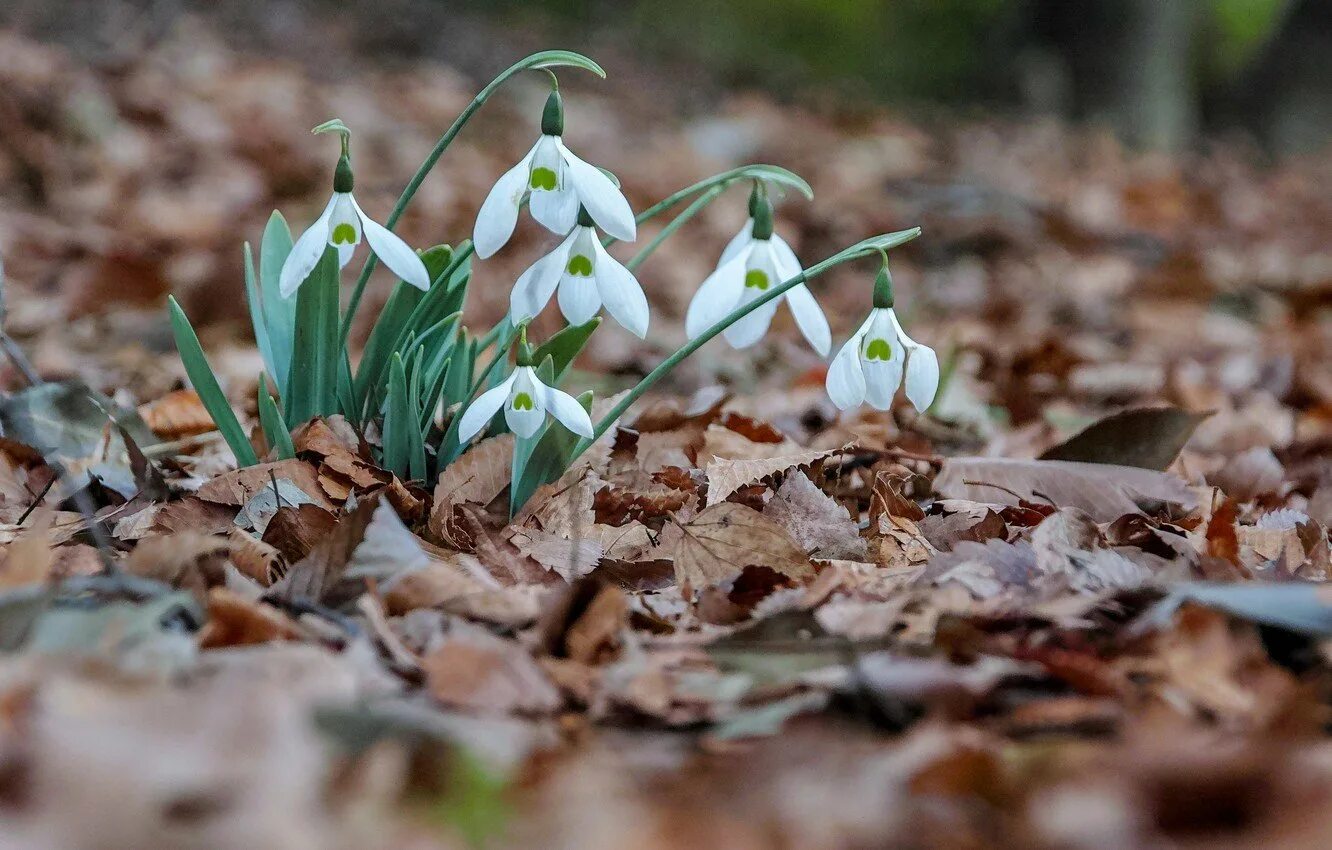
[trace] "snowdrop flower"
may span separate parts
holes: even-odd
[[[759,298],[771,288],[802,272],[800,263],[789,245],[773,232],[771,204],[756,193],[751,198],[751,218],[725,249],[714,272],[705,280],[690,303],[686,318],[686,332],[691,339],[698,336],[735,309]],[[820,356],[827,356],[831,345],[831,335],[826,317],[805,284],[801,283],[785,292],[785,299],[801,332]],[[777,310],[779,299],[775,299],[752,311],[723,332],[726,339],[736,348],[745,348],[759,341],[767,331]]]
[[[603,306],[623,326],[640,338],[645,338],[649,322],[649,305],[641,286],[633,274],[605,250],[593,227],[593,220],[586,209],[580,209],[576,227],[558,247],[527,269],[518,279],[511,293],[511,318],[515,324],[530,320],[544,308],[558,288],[558,302],[565,318],[572,326],[589,322]]]
[[[556,89],[550,95],[542,115],[542,135],[528,154],[499,179],[481,206],[474,228],[473,242],[478,257],[488,258],[505,245],[513,233],[522,201],[526,196],[533,217],[552,232],[565,235],[575,226],[581,205],[603,231],[621,241],[635,241],[636,225],[632,209],[615,182],[599,169],[575,156],[563,143],[563,108],[559,93]]]
[[[530,362],[530,355],[525,340],[519,346],[518,364],[513,373],[503,383],[479,396],[462,415],[458,436],[460,442],[465,443],[482,430],[502,406],[507,426],[520,438],[531,438],[542,425],[548,412],[571,432],[590,439],[593,435],[593,427],[588,413],[576,399],[559,389],[547,386],[541,382]]]
[[[894,312],[890,275],[885,262],[876,281],[873,308],[866,320],[838,352],[828,371],[826,385],[829,396],[838,409],[846,410],[866,402],[878,410],[890,410],[898,386],[902,383],[905,366],[905,393],[918,412],[924,412],[933,401],[938,389],[940,374],[937,356],[934,350],[911,339],[903,330]]]
[[[428,272],[419,256],[399,237],[367,216],[353,197],[353,176],[348,155],[344,151],[335,171],[333,194],[320,217],[296,240],[281,270],[279,287],[282,297],[290,297],[313,271],[328,245],[337,249],[340,268],[349,263],[363,236],[378,259],[401,279],[422,290],[427,290],[430,284]]]

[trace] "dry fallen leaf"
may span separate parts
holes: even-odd
[[[661,547],[673,559],[677,582],[686,598],[703,589],[730,583],[749,565],[764,567],[801,582],[815,574],[807,556],[783,528],[751,508],[731,503],[722,503],[705,509],[686,524],[670,523],[663,529]]]

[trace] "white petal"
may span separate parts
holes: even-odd
[[[772,246],[778,269],[785,279],[795,275],[803,268],[799,260],[787,242],[779,235],[774,233],[769,241]]]
[[[571,234],[556,248],[535,262],[520,276],[511,292],[511,315],[515,324],[535,317],[546,307],[559,282],[566,263],[569,248],[576,234]]]
[[[779,282],[775,259],[770,242],[756,239],[746,261],[745,279],[747,284],[750,274],[760,274],[765,282],[762,289],[744,285],[739,305],[747,305],[769,294]],[[776,312],[778,299],[773,299],[756,308],[734,323],[724,332],[727,340],[736,348],[745,348],[758,342],[767,331]]]
[[[861,360],[866,386],[866,399],[870,405],[880,410],[891,410],[892,402],[902,378],[902,361],[896,357],[898,349],[895,349],[895,359],[887,361]]]
[[[279,292],[284,297],[290,297],[311,273],[317,264],[329,242],[329,224],[337,199],[336,193],[329,201],[321,215],[295,242],[283,265],[280,275]]]
[[[504,409],[506,422],[511,430],[520,438],[530,438],[539,430],[544,421],[546,412],[546,401],[543,385],[537,380],[531,367],[521,367],[515,371],[515,379]],[[526,395],[532,405],[530,409],[517,409],[513,402],[521,395]]]
[[[736,256],[753,241],[752,232],[754,222],[752,217],[747,219],[743,228],[732,238],[723,251],[717,265],[718,268],[728,262]]]
[[[355,244],[342,243],[335,246],[335,249],[338,255],[339,268],[345,268],[353,258],[356,248]]]
[[[866,330],[860,337],[860,359],[866,382],[866,400],[874,407],[881,410],[889,410],[898,387],[901,383],[905,356],[905,349],[899,337],[893,310],[877,308],[871,311]],[[884,340],[891,347],[889,360],[870,360],[865,355],[865,350],[876,340]]]
[[[806,285],[800,284],[787,292],[785,297],[797,325],[816,352],[822,357],[826,357],[831,347],[831,332],[825,315]]]
[[[722,255],[717,262],[717,268],[721,268],[736,257],[754,242],[754,218],[746,218],[745,224],[739,233],[735,234],[722,250]]]
[[[459,425],[458,438],[460,443],[465,443],[482,430],[505,403],[510,389],[517,376],[516,372],[501,384],[479,396],[463,413]]]
[[[574,397],[556,388],[541,386],[544,393],[546,407],[553,417],[573,433],[590,439],[593,435],[593,426],[587,412]]]
[[[636,223],[632,209],[621,191],[611,179],[594,166],[582,160],[568,150],[561,139],[557,143],[568,167],[568,178],[577,193],[579,202],[587,209],[592,218],[601,229],[618,240],[632,243],[636,238]]]
[[[578,200],[576,192],[570,185],[551,191],[533,189],[529,197],[529,207],[533,218],[549,230],[560,235],[567,234],[577,224]]]
[[[430,286],[429,274],[420,257],[405,241],[366,215],[353,198],[352,203],[361,221],[365,238],[371,249],[383,264],[402,280],[423,291],[428,290]]]
[[[642,287],[632,272],[607,252],[598,241],[594,241],[594,249],[597,253],[595,267],[596,285],[608,312],[623,326],[641,339],[646,336],[650,318],[649,304]]]
[[[522,197],[527,190],[531,160],[536,149],[535,145],[532,150],[515,165],[499,178],[480,208],[474,228],[473,241],[476,253],[480,258],[488,258],[504,246],[511,237],[515,227]]]
[[[742,349],[757,343],[766,333],[776,312],[778,301],[774,299],[752,311],[728,327],[724,332],[725,339],[735,348]],[[763,293],[756,293],[747,301],[757,300]],[[754,290],[747,290],[746,295]]]
[[[865,379],[860,365],[859,350],[860,338],[858,334],[852,336],[841,348],[830,365],[826,380],[826,389],[831,400],[841,410],[859,406],[864,400],[866,389]]]
[[[572,275],[566,272],[560,278],[558,292],[558,300],[563,316],[572,325],[581,325],[591,320],[600,311],[602,304],[595,278]]]
[[[905,379],[905,391],[908,398],[919,412],[923,412],[930,407],[937,393],[940,377],[940,370],[937,356],[934,350],[926,346],[917,344],[909,350]]]
[[[697,337],[732,311],[739,302],[744,290],[745,263],[749,252],[742,251],[739,255],[713,272],[702,284],[691,300],[686,317],[686,334],[691,339]]]

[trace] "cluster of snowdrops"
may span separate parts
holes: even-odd
[[[603,74],[592,60],[567,51],[545,51],[517,63],[483,90],[448,131],[413,179],[384,225],[370,218],[355,201],[350,129],[336,119],[314,129],[339,135],[341,146],[330,198],[320,217],[294,240],[276,212],[264,235],[257,272],[247,244],[247,288],[255,331],[268,373],[259,388],[260,421],[269,444],[280,456],[290,451],[290,428],[308,417],[340,412],[361,428],[378,428],[385,466],[417,479],[438,471],[480,434],[510,431],[515,435],[514,506],[538,485],[556,477],[662,375],[719,333],[736,349],[751,346],[764,337],[783,298],[806,341],[825,358],[833,346],[828,322],[806,282],[839,263],[878,254],[882,259],[868,316],[834,356],[827,375],[827,394],[841,410],[866,403],[887,410],[901,384],[909,401],[922,412],[933,402],[940,381],[936,352],[906,335],[895,314],[886,251],[918,235],[918,228],[869,238],[806,268],[774,228],[770,192],[790,188],[810,195],[808,184],[792,173],[773,165],[745,166],[699,181],[636,216],[613,175],[579,158],[565,145],[564,107],[553,68],[567,65]],[[601,310],[640,339],[647,334],[651,310],[634,270],[661,242],[730,187],[749,187],[749,215],[689,304],[686,343],[594,422],[591,393],[576,397],[558,387],[565,370],[600,322]],[[547,72],[553,85],[540,118],[540,136],[526,156],[500,177],[479,210],[471,241],[417,253],[391,230],[423,179],[468,119],[509,77],[523,69]],[[482,336],[472,335],[460,320],[473,255],[485,260],[506,246],[525,207],[536,222],[564,239],[521,274],[512,289],[508,316]],[[186,370],[242,465],[257,461],[252,445],[227,405],[185,316],[172,301],[173,321]],[[347,330],[376,261],[401,279],[379,315],[358,367],[353,370],[347,351]],[[647,246],[625,263],[605,250],[613,242],[635,242],[639,224],[690,201]],[[554,297],[569,326],[540,345],[529,344],[526,326]],[[345,310],[340,305],[340,273],[363,240],[371,252]],[[547,416],[568,431],[557,434]],[[483,368],[480,355],[495,349]]]

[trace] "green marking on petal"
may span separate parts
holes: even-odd
[[[541,189],[553,191],[557,186],[557,176],[554,170],[544,167],[536,167],[531,170],[529,184],[531,189]]]
[[[870,360],[876,360],[887,361],[891,359],[891,347],[887,341],[883,339],[872,339],[866,349],[866,358]]]
[[[534,410],[534,402],[532,398],[528,393],[520,392],[513,398],[512,407],[515,410]]]
[[[765,291],[769,288],[770,282],[769,277],[765,272],[755,269],[747,272],[745,277],[744,286],[747,288],[753,288],[761,291]]]
[[[356,241],[356,231],[353,225],[346,223],[340,223],[334,227],[331,236],[331,242],[336,245],[343,244],[354,244]]]
[[[588,257],[583,255],[573,255],[570,259],[567,266],[567,272],[571,275],[587,277],[591,277],[593,270],[592,260]]]

